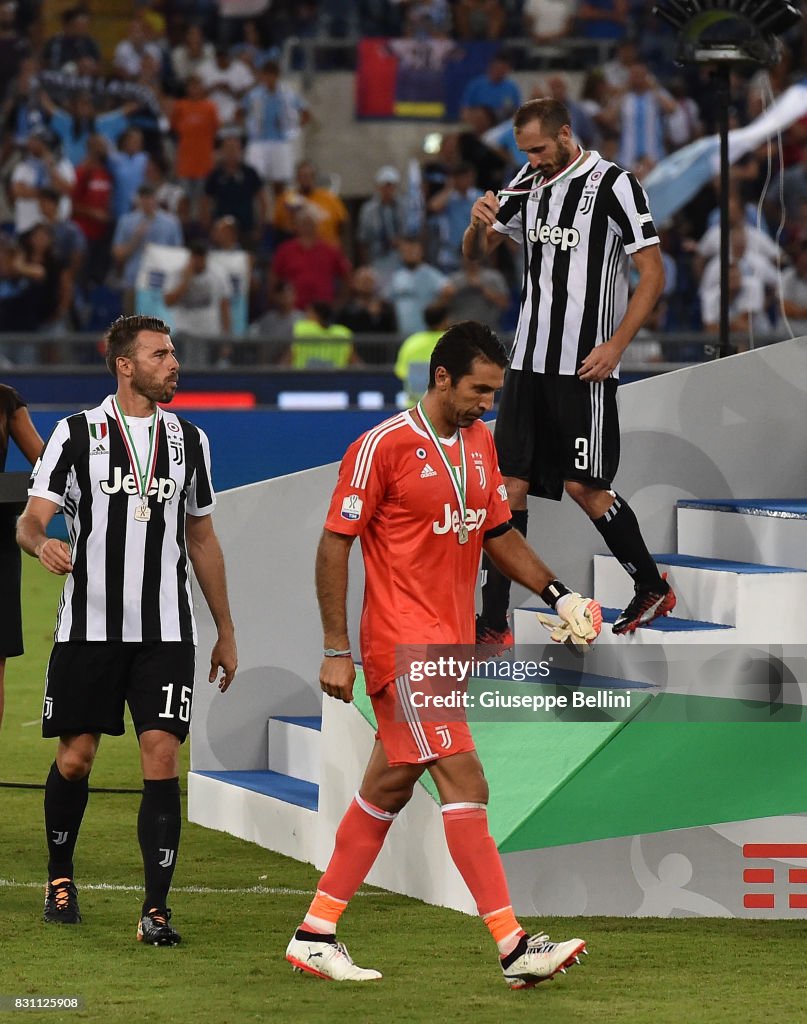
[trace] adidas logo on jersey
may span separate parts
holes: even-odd
[[[108,449],[102,444],[100,444],[90,451],[90,455],[103,454],[108,454]]]
[[[423,479],[431,477],[435,477],[439,474],[427,463],[423,468],[420,475],[420,478]]]

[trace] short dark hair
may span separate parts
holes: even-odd
[[[116,365],[117,359],[122,357],[131,359],[133,354],[138,335],[144,331],[150,331],[170,336],[170,329],[164,321],[156,317],[137,315],[119,316],[111,325],[104,338],[105,344],[105,358],[106,364],[111,374],[117,378]]]
[[[563,126],[571,126],[571,114],[566,105],[557,100],[549,98],[540,98],[527,101],[519,107],[514,116],[513,127],[516,132],[532,121],[540,121],[544,132],[552,137],[556,137]]]
[[[438,342],[431,355],[428,388],[434,388],[436,369],[441,366],[447,370],[453,384],[469,373],[474,359],[479,358],[503,368],[507,365],[508,359],[507,351],[498,336],[490,327],[477,321],[468,320],[457,322],[447,329]]]

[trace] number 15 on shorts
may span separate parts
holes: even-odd
[[[192,687],[184,685],[180,687],[176,684],[170,683],[162,686],[162,691],[166,694],[165,705],[158,717],[165,719],[172,719],[176,718],[185,723],[189,722],[191,710],[192,692]],[[176,703],[174,699],[176,689]]]

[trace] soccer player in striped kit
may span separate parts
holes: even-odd
[[[621,356],[654,307],[663,290],[664,274],[658,238],[645,193],[634,176],[593,151],[584,151],[572,136],[569,110],[557,100],[539,99],[522,104],[514,118],[515,140],[528,161],[498,197],[490,191],[476,201],[462,242],[465,257],[479,259],[509,236],[525,253],[520,313],[495,429],[496,448],[516,528],[527,536],[527,494],[558,500],[566,493],[586,512],[612,553],[634,580],[634,597],[612,625],[616,634],[628,633],[673,609],[676,597],[647,550],[634,511],[610,486],[618,468],[620,443],[616,394]],[[482,614],[476,623],[479,643],[511,646],[513,637],[507,622],[510,582],[485,558]],[[638,284],[629,299],[629,256],[638,272]]]
[[[47,673],[42,736],[58,738],[57,752],[45,786],[45,823],[49,857],[44,917],[47,923],[81,923],[72,859],[88,796],[88,780],[102,735],[124,733],[124,703],[128,703],[139,741],[144,787],[138,818],[138,836],[144,863],[145,893],[137,934],[138,940],[158,946],[177,945],[181,935],[171,926],[167,898],[177,858],[180,835],[179,747],[188,734],[194,682],[196,635],[189,574],[189,560],[219,632],[212,652],[209,679],[225,692],[237,668],[237,655],[221,549],[211,521],[215,504],[207,437],[196,426],[157,405],[170,402],[176,393],[179,367],[167,325],[154,317],[130,316],[115,320],[107,335],[107,365],[117,381],[117,392],[97,407],[59,421],[33,471],[28,503],[17,527],[18,544],[52,573],[66,576]],[[47,535],[47,525],[62,508],[69,533],[69,544]]]

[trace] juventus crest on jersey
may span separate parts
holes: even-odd
[[[624,316],[628,300],[629,255],[646,246],[660,243],[644,191],[633,174],[591,152],[571,173],[544,187],[539,180],[531,191],[508,197],[500,208],[495,229],[521,243],[524,257],[524,275],[521,296],[521,310],[511,357],[511,368],[550,374],[574,375],[589,351],[610,338]],[[534,173],[529,163],[520,170],[509,187],[518,191],[519,183]]]
[[[188,421],[161,409],[153,420],[119,419],[110,396],[99,407],[59,420],[33,472],[29,494],[55,502],[63,508],[72,552],[73,570],[66,580],[57,618],[55,640],[196,641],[185,537],[185,514],[203,516],[216,506],[210,471],[209,443],[205,434]]]

